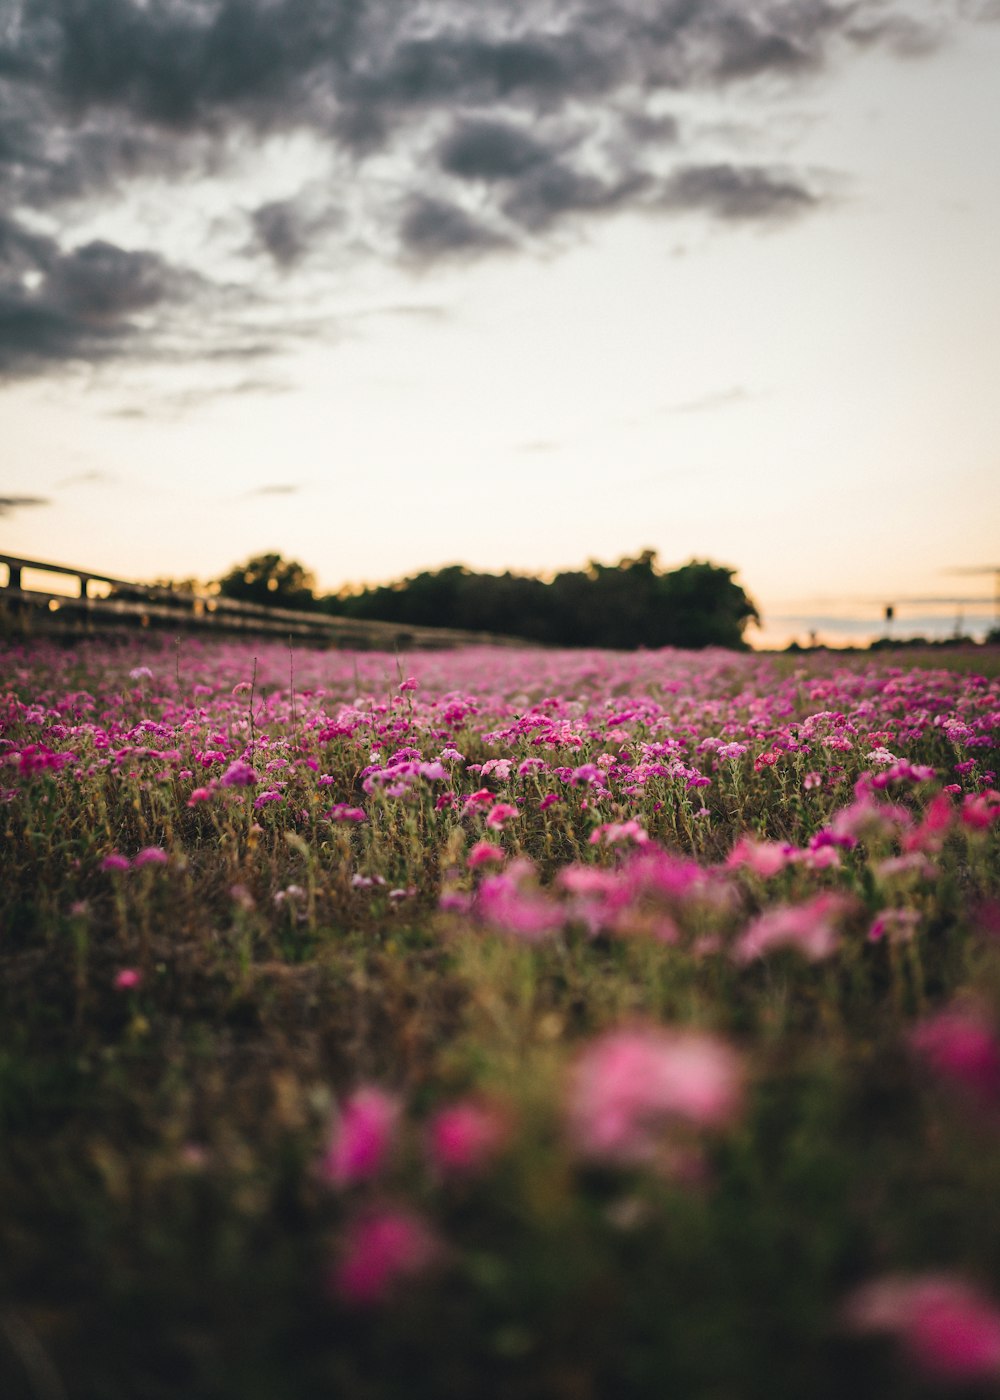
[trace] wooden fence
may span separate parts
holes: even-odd
[[[0,587],[0,616],[7,634],[57,636],[97,635],[129,628],[164,629],[265,636],[316,646],[367,650],[444,649],[473,644],[505,646],[530,645],[512,638],[486,633],[349,619],[247,603],[218,596],[129,581],[91,570],[0,553],[0,565],[7,567],[7,583]],[[68,594],[51,587],[24,587],[24,573],[28,570],[69,580],[74,592]]]

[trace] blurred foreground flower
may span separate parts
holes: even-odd
[[[376,1086],[360,1088],[348,1099],[335,1126],[321,1165],[322,1176],[331,1184],[341,1187],[371,1178],[380,1172],[391,1150],[401,1109],[398,1100]]]
[[[443,1108],[432,1118],[428,1128],[427,1146],[432,1163],[442,1175],[472,1176],[486,1168],[505,1145],[510,1135],[510,1128],[506,1115],[498,1107],[471,1099],[465,1099]]]
[[[887,1332],[896,1337],[910,1361],[927,1376],[937,1380],[964,1383],[1000,1378],[1000,1306],[964,1281],[949,1275],[888,1276],[865,1285],[849,1301],[844,1315],[849,1326],[859,1332]]]
[[[677,1123],[702,1128],[723,1128],[739,1114],[743,1095],[743,1071],[739,1056],[727,1043],[707,1033],[647,1028],[611,1031],[585,1048],[572,1071],[568,1099],[568,1118],[571,1138],[582,1155],[630,1165],[652,1162],[659,1156],[666,1131]]]
[[[965,1091],[984,1106],[1000,1107],[1000,1043],[992,1025],[976,1009],[952,1008],[926,1020],[913,1031],[910,1042],[914,1050],[940,1078],[951,1082]]]
[[[419,1215],[403,1209],[385,1208],[360,1218],[348,1228],[341,1256],[332,1273],[331,1280],[333,1292],[344,1301],[359,1306],[370,1306],[382,1302],[401,1281],[423,1273],[442,1255],[440,1244],[428,1225]]]

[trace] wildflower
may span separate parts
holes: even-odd
[[[949,1081],[985,1106],[1000,1107],[1000,1045],[993,1027],[976,1009],[955,1007],[941,1012],[916,1027],[910,1038],[911,1047],[939,1078]]]
[[[114,978],[113,985],[116,990],[123,991],[132,990],[138,987],[142,981],[142,974],[138,969],[130,968],[125,968],[118,971]]]
[[[518,808],[511,804],[501,802],[494,804],[486,816],[486,826],[492,830],[500,830],[505,822],[520,815]]]
[[[420,684],[415,677],[408,677],[399,683],[398,689],[401,693],[418,690]]]
[[[702,1128],[722,1128],[733,1120],[742,1103],[742,1065],[730,1046],[712,1035],[691,1031],[642,1028],[612,1031],[586,1046],[571,1074],[568,1102],[569,1135],[582,1155],[629,1165],[648,1163],[658,1157],[666,1129],[679,1123]]]
[[[512,768],[512,760],[506,759],[491,759],[481,765],[480,774],[483,778],[491,774],[499,781],[504,781],[508,779]]]
[[[212,796],[212,789],[207,787],[198,787],[193,790],[188,799],[186,806],[193,807],[205,801],[209,800]]]
[[[731,742],[720,746],[717,751],[718,758],[734,762],[744,756],[748,751],[748,746],[738,742]]]
[[[344,1301],[357,1306],[377,1305],[386,1299],[400,1282],[425,1272],[441,1255],[441,1245],[423,1218],[407,1209],[383,1208],[358,1219],[348,1228],[340,1258],[332,1273],[331,1282],[334,1293]]]
[[[649,835],[637,820],[632,819],[621,823],[604,823],[593,830],[589,838],[589,844],[598,844],[613,845],[631,842],[641,846],[649,841]]]
[[[988,830],[1000,817],[1000,793],[992,789],[987,789],[975,794],[967,794],[963,802],[960,814],[960,821],[969,829],[979,831]]]
[[[484,864],[502,864],[506,858],[506,854],[502,848],[482,839],[474,845],[467,856],[466,863],[468,868],[476,868]]]
[[[428,1126],[427,1147],[432,1162],[442,1175],[468,1176],[477,1174],[489,1166],[509,1138],[509,1123],[500,1108],[470,1098],[458,1101],[438,1111]]]
[[[793,848],[782,843],[757,841],[748,837],[743,837],[735,845],[725,863],[725,868],[730,869],[747,868],[762,879],[769,879],[785,868],[794,858]]]
[[[324,819],[337,822],[343,821],[356,823],[365,822],[367,818],[365,811],[361,808],[345,803],[337,803],[323,814]]]
[[[101,871],[112,872],[121,872],[129,869],[131,863],[129,858],[117,852],[112,852],[103,858],[100,864]]]
[[[366,1086],[357,1090],[346,1102],[332,1132],[321,1166],[321,1173],[325,1180],[336,1187],[345,1187],[376,1176],[384,1166],[392,1147],[401,1110],[399,1100],[375,1086]]]
[[[895,1335],[910,1363],[932,1380],[965,1384],[1000,1378],[1000,1309],[996,1302],[960,1278],[947,1275],[926,1274],[913,1276],[887,1276],[870,1282],[855,1293],[845,1308],[845,1321],[858,1332],[884,1332]]]
[[[139,666],[129,670],[129,677],[134,680],[153,679],[153,672],[146,666]]]
[[[258,780],[258,776],[252,766],[241,759],[237,759],[231,762],[219,780],[223,787],[246,787],[255,784]]]
[[[513,862],[504,872],[486,877],[480,886],[475,902],[475,910],[481,920],[498,932],[510,933],[529,941],[537,941],[561,927],[564,921],[564,912],[561,905],[532,886],[534,867],[530,861],[523,859]]]
[[[254,801],[253,806],[254,810],[259,810],[267,804],[282,800],[282,795],[281,791],[274,789],[269,789],[261,793]]]
[[[880,911],[871,924],[868,934],[869,941],[876,942],[886,939],[890,943],[896,944],[911,941],[915,935],[920,922],[919,915],[915,910],[904,908],[887,908]]]
[[[800,906],[782,905],[766,911],[750,923],[735,946],[734,955],[739,963],[748,963],[778,948],[791,948],[801,952],[809,961],[818,961],[831,955],[839,945],[838,922],[852,905],[845,896],[825,891]]]
[[[137,868],[154,864],[163,865],[168,863],[168,856],[162,848],[157,846],[152,846],[141,849],[134,859],[133,865]]]
[[[229,890],[230,897],[236,906],[246,912],[252,911],[256,907],[252,894],[244,884],[238,883],[231,886]]]

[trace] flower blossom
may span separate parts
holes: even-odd
[[[996,1302],[960,1278],[947,1275],[928,1274],[911,1276],[887,1276],[864,1285],[848,1302],[844,1318],[852,1329],[861,1332],[884,1332],[895,1335],[910,1363],[934,1381],[963,1384],[1000,1379],[1000,1309]]]
[[[975,1009],[956,1007],[942,1011],[921,1023],[911,1034],[910,1043],[916,1053],[939,1078],[951,1082],[985,1106],[1000,1107],[1000,1042],[992,1025]]]
[[[680,1123],[701,1128],[722,1128],[732,1121],[741,1108],[743,1072],[740,1058],[728,1044],[713,1035],[694,1031],[639,1028],[611,1031],[586,1046],[572,1070],[567,1106],[570,1137],[582,1155],[627,1165],[640,1165],[657,1159],[667,1129]]]
[[[427,1146],[432,1163],[442,1175],[468,1176],[477,1174],[490,1164],[509,1138],[509,1126],[506,1116],[499,1108],[470,1098],[449,1105],[436,1112],[428,1127]]]
[[[384,1166],[391,1151],[401,1110],[399,1100],[375,1086],[367,1086],[359,1089],[347,1100],[336,1123],[321,1164],[321,1173],[328,1182],[337,1187],[345,1187],[378,1175]]]
[[[845,896],[830,892],[824,892],[800,905],[780,905],[761,914],[749,924],[735,946],[734,955],[738,963],[748,963],[778,948],[792,948],[803,954],[809,961],[818,961],[831,955],[839,945],[838,923],[851,906],[851,901]]]
[[[396,1208],[383,1208],[354,1222],[347,1231],[341,1256],[332,1273],[330,1283],[335,1294],[345,1302],[358,1306],[374,1306],[385,1300],[401,1281],[421,1274],[439,1258],[442,1251],[438,1240],[422,1217],[412,1212]]]

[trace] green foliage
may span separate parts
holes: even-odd
[[[693,648],[715,646],[744,649],[744,631],[750,620],[758,620],[757,609],[734,578],[735,571],[706,562],[693,562],[666,573],[658,567],[655,551],[647,550],[636,558],[624,558],[614,566],[592,561],[584,571],[560,573],[550,582],[507,572],[501,575],[479,574],[458,565],[405,578],[395,583],[322,600],[324,610],[342,616],[415,625],[451,627],[515,636],[550,645],[628,649],[670,646]]]
[[[284,559],[279,553],[268,553],[253,557],[244,564],[235,566],[219,581],[220,595],[235,600],[297,610],[312,610],[317,604],[314,596],[315,578],[300,562]]]

